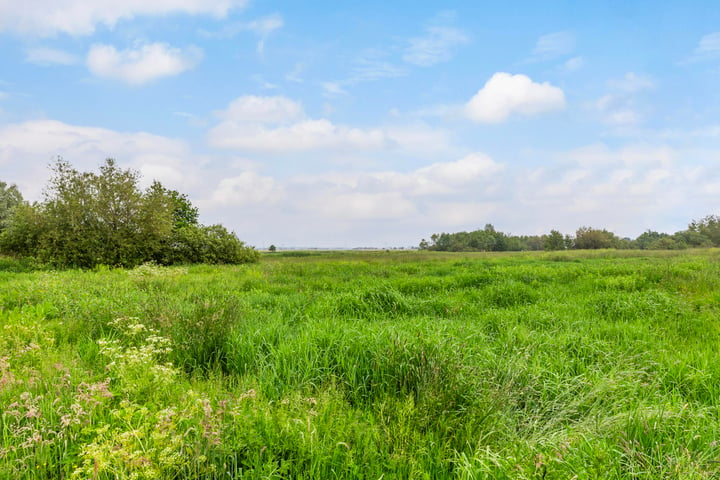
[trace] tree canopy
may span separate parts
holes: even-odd
[[[21,256],[33,256],[44,262],[63,267],[92,267],[100,264],[129,267],[150,261],[166,264],[185,263],[244,263],[258,260],[258,253],[220,225],[205,226],[198,224],[198,211],[184,194],[166,188],[156,181],[144,191],[139,188],[139,175],[136,171],[120,169],[114,159],[108,159],[100,166],[99,173],[78,171],[67,161],[59,159],[51,166],[52,176],[44,192],[43,201],[31,205],[21,200],[15,204],[3,223],[4,227],[0,236],[0,251]]]
[[[649,230],[640,235],[636,239],[620,238],[609,230],[582,226],[575,232],[575,236],[563,235],[558,230],[551,230],[548,235],[516,236],[496,231],[492,225],[488,224],[480,231],[432,234],[429,242],[424,239],[420,242],[419,249],[443,251],[509,251],[532,250],[599,249],[613,248],[618,249],[644,249],[667,250],[704,247],[720,247],[720,216],[710,215],[700,220],[693,220],[688,226],[687,230],[677,232],[672,235]]]
[[[15,185],[8,185],[4,182],[0,181],[0,233],[5,228],[8,220],[12,214],[15,208],[23,202],[23,198],[17,186]]]

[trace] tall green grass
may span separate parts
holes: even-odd
[[[495,254],[457,254],[422,252],[324,252],[266,256],[259,265],[170,268],[145,265],[132,270],[34,271],[5,258],[0,264],[0,478],[512,478],[707,479],[720,477],[720,375],[719,350],[720,252],[709,250],[690,252],[582,252]]]

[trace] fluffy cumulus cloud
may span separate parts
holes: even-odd
[[[174,186],[173,188],[192,187],[194,175],[188,175],[199,162],[197,158],[193,158],[188,146],[182,141],[141,132],[125,133],[101,128],[78,126],[51,120],[37,120],[15,124],[10,124],[0,127],[0,168],[3,172],[3,181],[17,183],[26,197],[34,200],[39,198],[45,179],[49,177],[48,165],[58,156],[62,156],[79,169],[92,171],[107,158],[116,158],[121,164],[139,170],[146,182],[155,178]]]
[[[611,229],[621,235],[636,236],[648,229],[672,232],[684,228],[690,219],[707,214],[706,207],[714,202],[711,195],[719,193],[720,170],[708,167],[718,152],[674,148],[667,145],[630,144],[615,149],[603,144],[595,144],[581,148],[556,154],[542,167],[518,176],[514,190],[519,193],[513,203],[518,210],[534,215],[550,229],[552,225],[569,234],[582,224]]]
[[[202,58],[203,52],[198,47],[189,47],[185,49],[175,48],[163,43],[142,44],[133,48],[119,51],[114,46],[101,44],[94,45],[90,50],[87,56],[87,65],[90,72],[99,77],[116,79],[135,86],[143,84],[162,77],[173,76],[194,68]]]
[[[100,24],[112,29],[120,20],[127,20],[140,16],[157,16],[178,13],[194,15],[201,14],[224,18],[232,8],[241,8],[248,2],[244,0],[128,0],[121,1],[111,0],[36,0],[25,2],[8,0],[0,2],[0,31],[7,31],[30,36],[50,36],[60,33],[75,35],[91,35]]]
[[[424,126],[373,128],[360,128],[336,124],[325,118],[315,119],[309,118],[305,113],[301,104],[283,96],[242,96],[232,101],[225,110],[215,113],[220,121],[209,133],[208,139],[210,144],[217,148],[263,153],[276,153],[324,150],[329,151],[342,151],[395,150],[401,149],[415,151],[421,149],[434,152],[445,147],[447,141],[444,133]]]
[[[247,171],[239,174],[239,175],[222,179],[211,196],[210,203],[219,206],[245,207],[252,205],[258,206],[275,204],[282,200],[284,195],[283,188],[272,177],[262,176],[255,172]]]
[[[520,74],[513,75],[508,73],[501,72],[493,75],[465,106],[465,113],[472,120],[482,123],[499,123],[504,121],[514,114],[518,114],[527,116],[565,109],[565,99],[564,92],[559,88],[551,85],[547,82],[541,83],[533,82],[528,76]]]

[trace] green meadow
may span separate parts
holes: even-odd
[[[720,479],[720,249],[675,252],[613,251],[492,254],[421,252],[283,252],[264,255],[256,265],[163,267],[148,264],[132,269],[38,271],[16,260],[0,259],[0,479],[11,479],[354,478],[375,479]]]

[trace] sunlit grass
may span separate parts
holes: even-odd
[[[172,268],[145,265],[131,271],[104,268],[93,271],[35,271],[5,258],[0,266],[0,478],[607,478],[611,479],[716,478],[720,475],[720,381],[718,305],[720,301],[720,251],[705,250],[686,252],[547,252],[458,254],[410,251],[274,253],[255,265]]]

